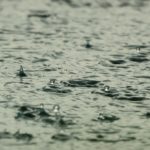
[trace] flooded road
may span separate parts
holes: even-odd
[[[95,150],[99,149],[110,150],[127,150],[149,150],[150,146],[150,37],[150,21],[149,17],[150,11],[150,0],[132,0],[128,1],[124,0],[92,0],[25,0],[0,0],[0,82],[0,150],[6,150],[10,149],[15,150],[39,150],[43,149],[47,150],[51,149],[56,150],[60,149],[65,150]]]

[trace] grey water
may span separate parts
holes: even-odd
[[[142,150],[140,149],[149,150],[150,146],[150,37],[150,21],[149,17],[150,11],[150,0],[57,0],[0,0],[0,150],[39,150],[43,149],[47,150],[51,149],[56,150],[60,149],[65,150],[95,150],[99,149],[108,150]]]

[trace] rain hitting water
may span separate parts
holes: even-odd
[[[149,150],[150,148],[150,35],[150,1],[148,0],[38,0],[0,0],[0,7],[0,92],[0,150],[51,150],[96,150],[100,149],[107,150]]]

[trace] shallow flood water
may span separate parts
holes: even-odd
[[[132,0],[128,1],[124,0],[92,0],[25,0],[0,0],[0,82],[0,150],[6,150],[10,149],[15,150],[39,150],[43,149],[47,150],[52,149],[73,150],[78,149],[85,150],[89,149],[120,150],[120,148],[124,150],[148,150],[150,147],[150,64],[150,21],[149,17],[150,11],[150,0]]]

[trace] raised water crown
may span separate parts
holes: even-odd
[[[61,125],[65,125],[65,123],[63,119],[63,117],[60,112],[60,107],[57,103],[56,105],[54,105],[52,110],[54,114],[55,119],[55,123],[60,126]]]
[[[88,48],[92,48],[92,45],[90,44],[90,40],[86,40],[86,42],[85,47]]]
[[[97,118],[97,119],[104,120],[105,118],[103,113],[99,113],[98,117]]]
[[[24,71],[23,67],[22,66],[21,64],[20,69],[17,75],[20,77],[26,77],[27,75]]]
[[[109,92],[110,91],[110,87],[108,86],[104,86],[104,92]]]
[[[55,115],[61,114],[60,113],[60,107],[57,103],[56,105],[54,105],[52,110]]]
[[[54,85],[56,83],[56,79],[50,79],[49,83],[47,84],[51,85]]]

